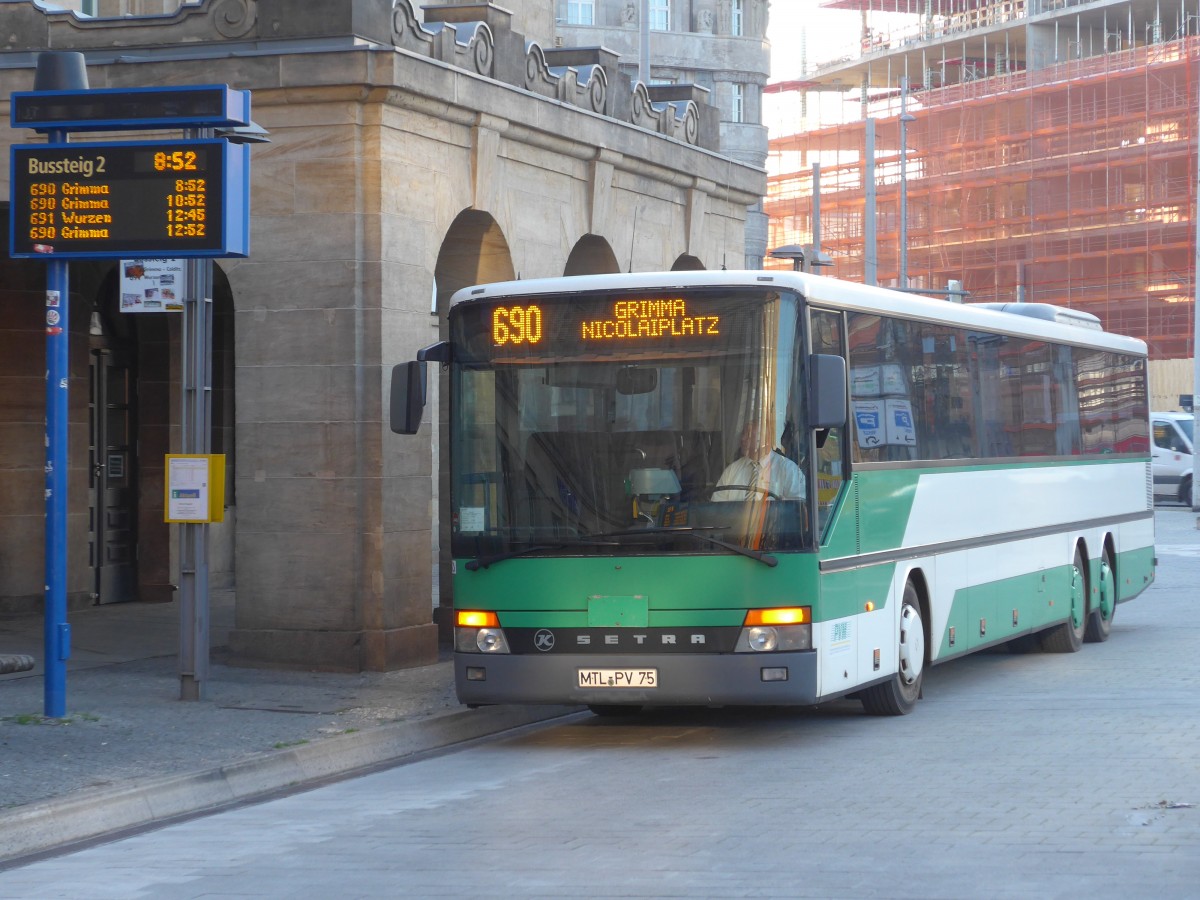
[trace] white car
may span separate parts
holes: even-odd
[[[1181,412],[1155,412],[1151,414],[1152,436],[1152,463],[1155,499],[1173,499],[1190,506],[1192,501],[1191,494],[1193,479],[1193,414]]]

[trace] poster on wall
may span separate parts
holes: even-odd
[[[133,259],[120,261],[120,310],[125,313],[162,312],[179,312],[183,310],[182,296],[185,274],[185,261],[181,259]]]

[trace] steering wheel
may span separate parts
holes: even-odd
[[[780,496],[762,487],[750,485],[717,485],[712,492],[714,494],[720,491],[725,490],[753,492],[761,494],[773,500],[780,501]]]

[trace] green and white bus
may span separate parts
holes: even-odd
[[[456,693],[464,704],[583,704],[604,715],[647,705],[807,705],[853,696],[872,714],[903,714],[913,709],[928,667],[1001,642],[1065,652],[1108,637],[1116,606],[1145,590],[1155,573],[1145,344],[1103,332],[1096,317],[1042,304],[964,305],[801,273],[722,271],[590,276],[491,284],[461,290],[451,301],[448,337],[392,371],[392,430],[412,435],[419,427],[429,360],[448,367]]]

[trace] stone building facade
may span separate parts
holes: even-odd
[[[721,118],[700,90],[632,85],[613,53],[597,48],[556,47],[552,0],[520,4],[519,15],[487,2],[416,6],[408,0],[327,0],[318,5],[272,0],[204,0],[163,15],[110,19],[47,11],[24,0],[0,0],[0,147],[41,139],[9,126],[9,94],[32,89],[37,54],[45,49],[83,51],[92,88],[223,83],[253,92],[253,119],[270,132],[271,143],[252,148],[251,255],[217,261],[214,294],[214,450],[229,457],[226,522],[213,528],[212,580],[236,585],[235,658],[248,663],[357,671],[424,664],[436,658],[434,555],[447,567],[437,539],[440,444],[436,421],[414,438],[397,438],[386,425],[388,369],[439,338],[451,292],[475,282],[608,271],[720,266],[730,247],[744,245],[747,212],[765,193],[764,171],[720,153]],[[116,261],[72,263],[69,600],[74,603],[171,600],[179,566],[170,528],[162,523],[163,456],[179,442],[179,321],[164,314],[124,317],[117,308]],[[0,612],[39,609],[43,594],[44,267],[8,258],[5,232],[0,262]],[[101,491],[93,465],[114,443],[97,444],[97,421],[120,433],[126,455],[122,509],[96,508]],[[99,554],[94,521],[122,523],[124,535]],[[0,219],[8,229],[8,166],[0,167]],[[123,578],[98,577],[118,566]]]
[[[700,86],[709,92],[708,101],[719,111],[721,152],[732,159],[764,169],[768,153],[768,134],[763,122],[762,94],[770,75],[770,49],[767,39],[769,0],[660,0],[644,5],[649,15],[646,30],[640,26],[644,0],[556,0],[557,40],[572,46],[602,45],[619,53],[621,70],[636,80],[642,55],[642,34],[647,36],[648,83],[660,87],[674,84]],[[761,268],[768,251],[767,218],[760,202],[748,211],[743,261],[729,254],[729,267]]]

